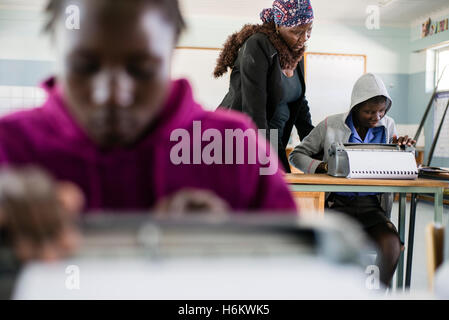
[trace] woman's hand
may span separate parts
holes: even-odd
[[[402,136],[398,138],[395,134],[393,137],[393,144],[404,145],[411,146],[416,144],[416,140],[415,140],[411,138],[406,135],[407,136]]]
[[[191,189],[184,189],[173,194],[167,197],[158,202],[155,209],[158,216],[164,216],[168,215],[171,217],[182,216],[185,214],[190,212],[195,213],[211,213],[217,215],[225,215],[230,211],[230,207],[227,203],[212,192],[207,190]]]
[[[16,170],[5,170],[0,173],[0,225],[6,232],[7,240],[21,262],[26,262],[35,259],[49,261],[63,258],[73,253],[79,244],[80,235],[75,223],[77,216],[84,204],[84,198],[79,188],[70,183],[57,183],[39,169],[31,168]]]

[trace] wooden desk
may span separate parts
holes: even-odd
[[[398,229],[401,240],[405,243],[406,194],[411,192],[412,196],[410,215],[409,242],[408,240],[407,256],[406,287],[410,286],[413,251],[414,230],[416,210],[416,195],[421,193],[434,194],[434,221],[441,224],[443,223],[443,197],[444,189],[449,187],[448,182],[425,179],[409,180],[397,180],[351,179],[331,177],[325,174],[286,174],[285,178],[292,192],[361,192],[400,193],[399,204]],[[401,253],[397,271],[397,288],[403,288],[404,280],[403,272],[404,266],[404,253]]]

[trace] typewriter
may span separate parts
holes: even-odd
[[[418,178],[418,169],[415,158],[415,148],[407,146],[401,146],[393,144],[351,144],[333,143],[329,150],[328,174],[332,176],[359,179],[414,179]]]

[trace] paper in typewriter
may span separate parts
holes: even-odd
[[[382,179],[416,179],[418,176],[418,171],[413,152],[378,151],[372,150],[368,151],[364,150],[347,150],[350,167],[350,172],[347,178]]]

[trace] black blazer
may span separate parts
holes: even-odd
[[[281,100],[283,95],[282,80],[282,70],[280,64],[278,52],[265,34],[260,33],[256,33],[249,38],[243,45],[240,50],[231,74],[229,91],[219,106],[243,112],[249,115],[253,120],[259,129],[269,129],[268,124]],[[290,117],[285,126],[284,131],[280,136],[282,136],[282,146],[279,146],[279,157],[287,171],[290,172],[287,158],[285,154],[285,149],[290,138],[293,126],[296,126],[300,140],[304,139],[314,127],[311,122],[311,117],[308,104],[305,96],[304,65],[303,60],[298,65],[297,69],[302,87],[302,95],[298,100],[289,104]]]

